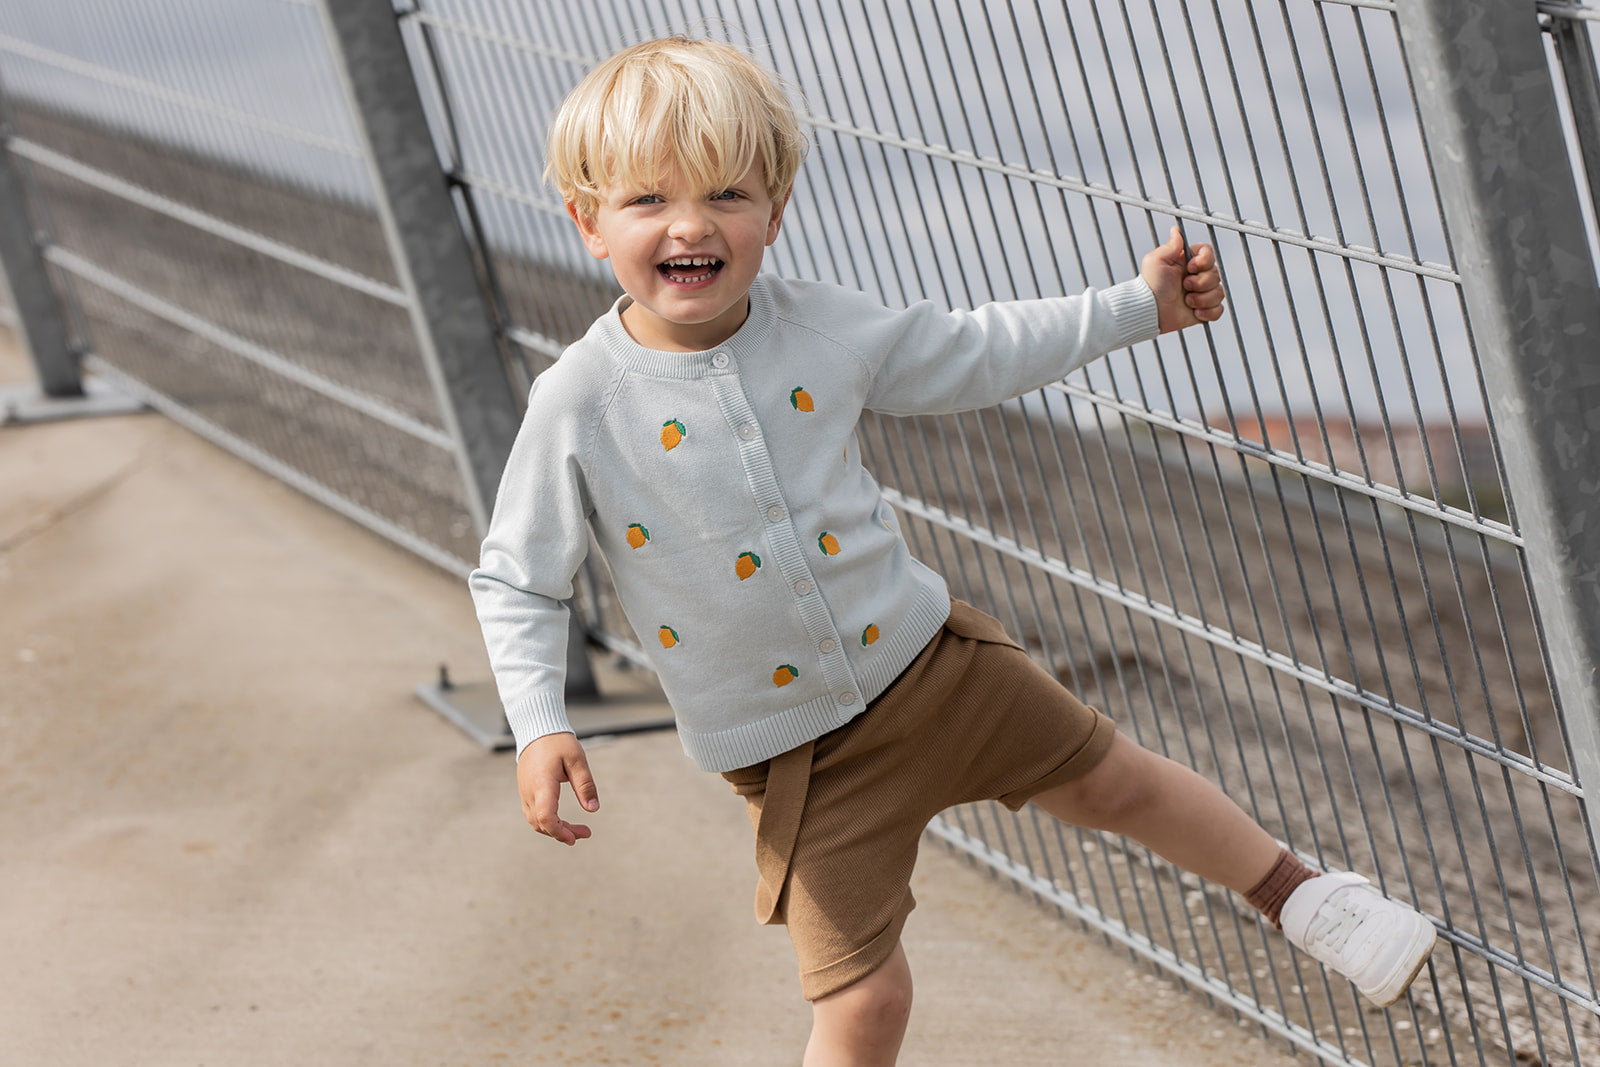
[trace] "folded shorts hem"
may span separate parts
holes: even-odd
[[[1054,770],[1024,787],[994,798],[1013,812],[1018,811],[1034,797],[1051,789],[1082,777],[1099,765],[1108,753],[1115,738],[1116,728],[1114,721],[1097,709],[1093,733],[1080,749]]]
[[[899,941],[907,918],[915,906],[914,897],[908,888],[893,919],[865,945],[839,960],[811,970],[802,970],[800,974],[802,994],[805,1000],[814,1001],[844,989],[866,977],[880,967],[893,952]]]

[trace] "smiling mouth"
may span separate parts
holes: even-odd
[[[657,265],[657,270],[668,280],[681,284],[692,284],[712,279],[725,265],[722,260],[712,257],[690,257],[686,256],[669,259]]]

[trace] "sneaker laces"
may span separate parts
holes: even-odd
[[[1333,953],[1342,953],[1350,940],[1374,913],[1376,909],[1365,893],[1341,890],[1324,902],[1308,924],[1306,938],[1308,945],[1318,945]],[[1376,930],[1371,930],[1365,940],[1369,944],[1380,932]]]

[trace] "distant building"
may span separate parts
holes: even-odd
[[[1331,422],[1321,426],[1314,415],[1264,415],[1254,419],[1238,419],[1238,434],[1242,440],[1367,480],[1419,496],[1432,496],[1434,478],[1445,501],[1455,503],[1468,484],[1477,493],[1499,498],[1501,490],[1493,441],[1486,423],[1433,422],[1420,427],[1410,423],[1392,423],[1387,429],[1380,423]]]

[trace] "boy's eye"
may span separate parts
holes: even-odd
[[[713,194],[709,199],[716,200],[733,200],[739,198],[741,194],[736,190],[729,189]]]
[[[657,204],[661,202],[661,198],[655,194],[645,194],[633,199],[632,203],[645,206]]]

